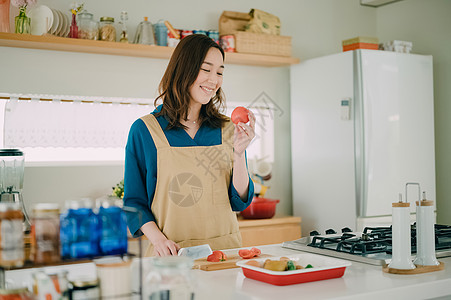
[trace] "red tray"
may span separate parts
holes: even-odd
[[[248,260],[244,260],[237,262],[237,265],[241,267],[245,277],[275,285],[281,286],[315,281],[343,277],[346,267],[350,266],[352,262],[319,255],[306,253],[302,254],[286,256],[297,264],[303,266],[310,264],[314,267],[312,268],[295,270],[291,271],[273,271],[258,267],[252,266],[246,264]],[[254,259],[262,264],[269,258],[262,258],[260,259]],[[279,260],[281,257],[271,257],[270,260]]]

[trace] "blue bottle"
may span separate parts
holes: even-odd
[[[63,259],[71,259],[95,257],[100,255],[99,246],[99,225],[97,215],[93,212],[91,199],[86,198],[78,200],[70,200],[66,201],[67,211],[61,215],[60,224],[61,255]]]
[[[155,24],[154,25],[154,30],[158,46],[167,46],[167,34],[168,30],[166,26],[162,20],[160,20]]]
[[[114,197],[107,199],[99,199],[98,202],[99,210],[98,217],[99,221],[100,243],[99,242],[101,255],[119,255],[127,253],[128,240],[127,233],[127,227],[125,214],[122,210],[118,203],[114,203],[117,201]]]

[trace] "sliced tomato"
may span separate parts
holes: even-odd
[[[221,251],[217,250],[214,250],[212,254],[207,257],[207,261],[216,262],[222,261],[226,261],[227,260],[227,256]]]
[[[219,257],[220,262],[221,261],[225,261],[227,260],[227,256],[221,251],[217,250],[212,252],[214,253],[212,254],[214,254]]]
[[[249,259],[254,257],[255,256],[253,252],[247,249],[242,249],[240,250],[239,250],[238,254],[244,259]]]
[[[214,254],[212,254],[207,257],[207,261],[212,262],[218,262],[220,261],[219,257],[218,257]]]
[[[261,254],[261,250],[260,250],[257,248],[254,247],[249,250],[255,254],[255,256],[259,256]]]

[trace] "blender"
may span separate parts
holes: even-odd
[[[23,225],[24,227],[24,231],[27,232],[30,230],[30,221],[24,205],[22,194],[23,187],[24,167],[24,153],[18,149],[0,149],[0,202],[11,202],[20,203],[24,217]]]

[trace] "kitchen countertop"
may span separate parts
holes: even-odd
[[[276,286],[251,279],[245,278],[240,268],[216,271],[206,271],[194,270],[198,287],[196,299],[212,299],[213,294],[215,299],[235,299],[239,300],[252,299],[284,299],[342,299],[407,299],[429,299],[439,297],[450,296],[442,299],[451,299],[451,257],[438,259],[445,263],[445,270],[415,275],[399,275],[383,273],[382,267],[355,262],[347,268],[343,277],[334,279],[284,286]],[[264,253],[276,256],[298,254],[303,252],[283,248],[279,245],[267,245],[258,247]]]
[[[195,300],[271,300],[278,299],[282,300],[293,299],[361,299],[369,300],[374,299],[428,299],[441,297],[440,300],[451,299],[451,257],[438,259],[445,263],[445,270],[415,275],[399,275],[383,273],[382,267],[355,262],[347,268],[343,277],[334,279],[284,286],[276,286],[251,279],[245,278],[240,268],[212,271],[192,270],[197,287]],[[283,248],[280,244],[258,246],[262,253],[277,256],[286,256],[303,253],[299,251]],[[70,274],[96,274],[95,266],[92,262],[67,266],[59,266],[54,269],[66,268],[70,267]],[[22,270],[6,271],[6,280],[12,280],[18,283],[25,282],[32,283],[30,269]],[[139,280],[132,275],[132,282],[139,286]],[[237,251],[223,250],[226,254]],[[136,267],[139,260],[134,262]],[[132,297],[137,300],[140,297]]]

